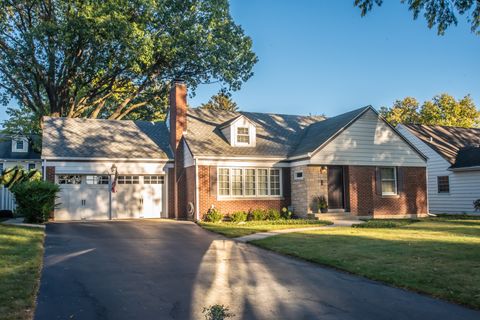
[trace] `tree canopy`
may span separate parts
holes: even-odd
[[[217,82],[230,90],[236,90],[253,75],[252,68],[258,59],[252,50],[252,41],[233,20],[229,12],[228,0],[149,0],[127,1],[112,0],[94,1],[68,0],[22,0],[18,1],[0,0],[0,90],[3,94],[2,100],[5,104],[12,98],[33,113],[37,119],[43,115],[120,119],[127,117],[137,118],[145,117],[147,113],[163,112],[169,83],[172,79],[181,78],[187,83],[192,93],[200,83]]]
[[[444,35],[446,29],[452,25],[457,25],[458,21],[457,15],[467,15],[467,19],[470,24],[473,33],[480,34],[479,28],[480,26],[480,1],[468,0],[399,0],[403,3],[407,3],[409,9],[413,14],[413,18],[416,20],[421,13],[427,21],[429,29],[430,28],[436,27],[438,35]],[[372,10],[375,5],[381,6],[384,0],[355,0],[354,5],[360,8],[362,16],[365,16],[368,12]]]
[[[391,108],[382,107],[379,111],[385,119],[394,125],[401,123],[415,124],[436,125],[466,127],[480,127],[480,114],[470,96],[466,96],[459,100],[447,94],[436,95],[432,100],[424,102],[421,106],[415,98],[407,97],[402,100],[397,100]]]
[[[217,94],[212,96],[208,102],[201,105],[200,107],[206,109],[214,110],[237,111],[238,107],[236,103],[231,99],[231,95],[230,93],[223,90],[218,93]]]

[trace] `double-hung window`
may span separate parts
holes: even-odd
[[[238,127],[237,130],[237,143],[246,144],[250,144],[250,137],[249,128],[247,127]]]
[[[218,168],[218,193],[220,197],[250,197],[281,196],[282,192],[281,185],[281,169],[255,168]]]
[[[438,193],[448,193],[450,192],[449,183],[449,176],[437,176],[437,183]]]
[[[397,193],[397,179],[396,168],[394,167],[381,167],[380,169],[381,191],[382,195],[396,195]]]

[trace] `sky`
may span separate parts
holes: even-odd
[[[281,0],[231,0],[231,13],[234,19],[253,40],[253,49],[260,61],[254,66],[254,75],[243,85],[242,89],[232,95],[241,110],[293,114],[324,114],[331,116],[367,105],[377,108],[392,105],[395,100],[412,96],[423,102],[440,93],[446,92],[457,98],[470,94],[480,108],[480,82],[478,78],[480,69],[480,37],[471,33],[465,17],[460,16],[458,26],[449,28],[444,36],[438,36],[436,30],[428,28],[424,17],[414,20],[407,6],[398,0],[389,0],[362,19],[359,9],[353,6],[353,0],[328,1],[324,0]],[[218,85],[203,85],[197,89],[195,97],[189,99],[190,105],[197,106],[206,101],[219,90]]]
[[[460,99],[469,93],[480,108],[480,82],[478,78],[480,67],[480,37],[471,33],[465,17],[459,16],[459,25],[449,28],[444,36],[438,36],[435,30],[428,29],[424,17],[414,20],[406,5],[397,0],[389,0],[362,18],[359,9],[353,6],[354,0],[231,0],[231,13],[234,19],[253,40],[253,49],[260,61],[254,66],[254,75],[232,96],[241,110],[293,114],[324,114],[332,116],[369,104],[377,108],[392,105],[395,100],[413,96],[422,102],[444,92]],[[189,97],[189,104],[194,107],[208,101],[219,89],[218,85],[200,85],[194,97]],[[5,108],[0,108],[0,120],[6,119]]]

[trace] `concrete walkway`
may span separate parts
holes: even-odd
[[[350,227],[355,224],[359,224],[364,223],[364,221],[356,220],[337,220],[331,225],[316,227],[309,227],[289,229],[285,229],[277,230],[266,232],[261,232],[239,237],[232,239],[241,242],[249,242],[254,240],[258,240],[282,234],[298,232],[317,230],[327,229],[337,227]]]
[[[1,222],[1,224],[9,225],[26,227],[41,228],[45,229],[45,225],[43,224],[36,224],[24,223],[24,218],[14,218]]]

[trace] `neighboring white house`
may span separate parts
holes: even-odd
[[[27,170],[34,169],[41,170],[42,166],[40,157],[40,153],[33,149],[32,145],[26,137],[16,137],[14,138],[6,136],[0,136],[0,172],[6,169],[17,166],[23,167]],[[13,195],[5,188],[1,185],[0,190],[0,210],[13,210],[15,207],[15,203]]]
[[[408,139],[424,154],[428,157],[427,165],[429,209],[431,213],[474,213],[473,201],[480,198],[480,129],[438,126],[412,125],[398,125],[397,129]]]

